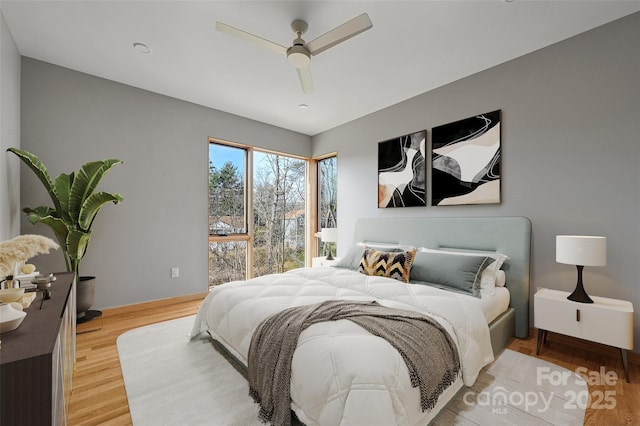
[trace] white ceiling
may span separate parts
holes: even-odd
[[[236,1],[64,1],[0,0],[0,7],[22,55],[310,135],[319,133],[425,92],[640,10],[640,1],[522,1]],[[367,12],[373,22],[373,28],[311,59],[311,68],[316,91],[308,96],[302,93],[295,70],[284,57],[243,40],[218,32],[213,28],[218,20],[286,46],[294,39],[289,24],[296,18],[308,21],[309,29],[304,38],[309,41],[363,12]],[[137,41],[151,46],[152,54],[140,54],[132,46]],[[310,107],[306,111],[297,106],[304,103]]]

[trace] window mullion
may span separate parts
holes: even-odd
[[[250,146],[247,150],[247,157],[245,174],[246,178],[246,209],[245,216],[247,233],[249,237],[247,244],[246,259],[246,278],[253,278],[254,274],[254,263],[253,248],[254,244],[253,197],[254,190],[253,186],[254,162],[254,151]]]
[[[307,161],[306,170],[306,201],[305,224],[306,235],[305,236],[305,263],[307,267],[312,266],[312,258],[318,256],[318,243],[315,236],[318,225],[318,199],[319,195],[318,186],[318,159],[311,159]]]

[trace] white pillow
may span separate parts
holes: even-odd
[[[396,243],[369,242],[365,241],[366,242],[359,242],[355,245],[362,247],[367,247],[379,250],[380,251],[386,251],[383,249],[394,249],[402,251],[409,251],[415,249],[415,247],[411,245],[402,244]]]
[[[418,251],[426,252],[441,253],[454,254],[464,256],[475,256],[482,255],[496,259],[488,267],[484,269],[481,275],[481,284],[480,288],[492,295],[495,294],[495,289],[498,273],[504,262],[509,259],[506,255],[496,252],[491,252],[471,250],[460,251],[456,250],[439,250],[420,247]]]
[[[497,287],[504,287],[506,284],[506,275],[504,270],[498,270],[495,285]]]

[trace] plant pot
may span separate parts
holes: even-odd
[[[95,276],[81,276],[77,282],[76,293],[76,307],[77,319],[81,319],[84,318],[87,312],[94,302],[95,288]]]

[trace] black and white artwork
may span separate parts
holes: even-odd
[[[459,205],[500,203],[501,199],[501,111],[497,110],[433,128],[432,133],[432,205]]]
[[[426,206],[426,158],[425,154],[426,144],[426,130],[424,130],[378,143],[378,208]]]

